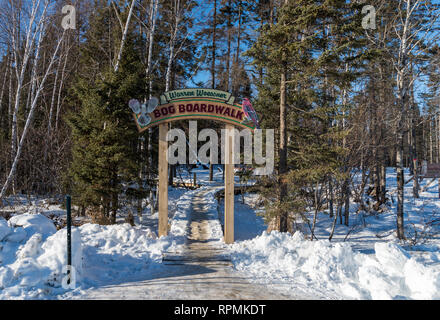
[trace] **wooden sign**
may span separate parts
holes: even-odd
[[[150,106],[140,107],[139,104],[131,103],[134,116],[139,132],[143,132],[149,128],[165,123],[179,120],[192,119],[203,119],[220,121],[232,125],[252,130],[256,129],[255,120],[249,117],[242,105],[235,103],[235,98],[229,93],[218,90],[200,89],[184,89],[167,92],[162,95],[160,99],[160,105],[156,106]]]
[[[249,100],[243,99],[243,105],[235,103],[235,98],[230,93],[218,90],[206,89],[184,89],[167,92],[161,95],[160,99],[154,98],[142,104],[137,100],[133,99],[129,102],[138,130],[142,132],[154,126],[159,126],[159,186],[158,190],[159,204],[159,225],[158,230],[159,236],[166,236],[168,232],[168,168],[167,153],[168,143],[166,139],[169,122],[180,120],[201,119],[220,121],[226,123],[227,138],[225,146],[226,161],[225,168],[225,220],[224,241],[229,244],[234,242],[234,166],[233,162],[234,138],[234,126],[253,130],[259,127],[256,113]]]

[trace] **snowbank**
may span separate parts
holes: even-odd
[[[11,233],[14,231],[9,227],[9,226],[7,222],[4,218],[0,217],[0,241],[1,241],[7,236]]]
[[[49,298],[61,295],[68,290],[62,287],[66,277],[67,254],[66,250],[67,232],[65,228],[50,235],[53,231],[52,227],[39,217],[31,217],[25,216],[13,220],[9,227],[0,221],[0,233],[9,235],[0,243],[0,299],[32,299]],[[98,280],[114,280],[116,275],[126,277],[142,269],[149,269],[151,261],[160,261],[162,252],[170,244],[170,240],[157,241],[154,233],[148,229],[134,228],[127,224],[107,226],[102,226],[91,224],[86,224],[78,228],[72,228],[72,265],[75,269],[76,283],[78,290],[87,283],[96,284]],[[15,241],[8,241],[10,236],[16,234],[16,230],[22,230],[25,242],[19,243]],[[85,270],[84,265],[90,266],[90,270]]]
[[[298,232],[292,235],[276,232],[269,233],[264,232],[261,236],[231,245],[232,257],[235,268],[253,276],[255,281],[265,279],[273,283],[278,281],[290,283],[292,287],[313,288],[318,294],[329,293],[333,298],[350,299],[440,299],[440,271],[438,267],[424,265],[419,263],[397,244],[393,243],[375,243],[375,254],[371,256],[353,251],[350,245],[345,243],[339,243],[333,244],[326,240],[314,241],[304,240],[302,234]]]
[[[25,230],[28,237],[30,237],[36,233],[42,234],[43,238],[47,238],[48,236],[53,235],[57,231],[53,221],[43,215],[39,214],[22,214],[18,215],[12,217],[9,221],[9,225],[14,228],[21,227]]]
[[[40,214],[23,214],[12,217],[6,225],[4,221],[0,221],[0,290],[0,298],[4,299],[37,298],[50,292],[61,288],[67,262],[66,245],[67,234],[65,229],[57,232],[55,227],[51,220]],[[74,228],[72,232],[72,264],[76,269],[76,277],[80,278],[82,262],[81,239],[78,229]]]
[[[158,238],[154,232],[148,227],[133,227],[128,224],[123,224],[104,226],[92,224],[86,224],[72,230],[72,264],[75,269],[76,281],[76,289],[72,290],[63,288],[66,277],[67,254],[66,249],[67,234],[65,228],[57,232],[55,227],[51,220],[40,214],[23,214],[15,216],[8,221],[0,218],[0,299],[46,299],[67,297],[73,295],[81,295],[82,291],[88,288],[114,283],[147,278],[154,268],[160,268],[163,251],[178,251],[181,245],[185,242],[189,213],[191,209],[191,201],[195,191],[188,191],[175,201],[176,214],[171,223],[171,228],[169,236]]]

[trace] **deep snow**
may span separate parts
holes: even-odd
[[[373,216],[356,214],[356,204],[352,205],[351,223],[349,227],[337,224],[334,241],[328,242],[330,220],[326,211],[319,214],[316,232],[319,241],[305,240],[300,231],[293,235],[274,232],[267,234],[263,219],[255,214],[261,212],[256,195],[245,194],[245,204],[241,204],[242,196],[236,196],[235,230],[237,243],[227,246],[222,243],[221,217],[223,210],[222,203],[218,208],[214,194],[221,186],[221,171],[215,171],[215,182],[208,183],[206,170],[196,170],[197,178],[207,191],[206,204],[209,209],[211,237],[217,239],[216,244],[230,251],[235,270],[251,276],[252,281],[286,292],[294,292],[308,298],[325,299],[440,299],[440,239],[434,238],[414,245],[398,242],[392,232],[395,228],[395,202],[386,213]],[[31,208],[24,203],[20,204],[21,208],[28,208],[26,214],[14,216],[8,222],[0,217],[0,299],[67,299],[73,296],[80,297],[85,290],[115,283],[134,282],[151,277],[162,268],[161,258],[164,252],[179,251],[185,240],[192,197],[195,191],[169,188],[171,228],[169,236],[158,239],[155,233],[157,229],[157,213],[152,216],[145,213],[143,221],[136,217],[136,228],[126,224],[107,226],[88,224],[73,229],[73,264],[76,270],[77,289],[63,289],[62,284],[65,275],[66,253],[66,228],[57,231],[51,220],[45,217],[48,213],[62,215],[64,211],[55,206],[40,207],[34,202]],[[426,221],[437,217],[440,206],[436,182],[416,200],[411,197],[411,182],[406,187],[405,218],[409,238],[415,230],[422,230]],[[388,173],[388,186],[392,191],[395,186],[395,172],[391,168]],[[181,178],[187,181],[192,178],[192,174]]]

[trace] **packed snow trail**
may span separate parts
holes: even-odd
[[[288,296],[271,290],[265,286],[249,282],[247,277],[235,271],[226,252],[221,248],[212,244],[219,240],[210,238],[211,235],[206,213],[207,209],[204,199],[206,190],[197,191],[193,199],[187,241],[183,251],[175,253],[165,253],[163,260],[163,267],[146,280],[107,286],[88,290],[81,296],[76,298],[85,299],[182,299],[188,300],[193,299],[208,300],[213,299],[228,300],[255,299],[260,300],[283,299],[295,299],[299,297]]]

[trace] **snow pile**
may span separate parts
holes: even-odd
[[[67,232],[65,228],[57,232],[50,220],[40,215],[25,214],[11,218],[8,225],[5,220],[0,220],[0,236],[4,239],[0,240],[0,299],[34,299],[54,297],[64,294],[68,289],[62,286],[66,283],[67,247]],[[152,262],[160,262],[163,250],[172,245],[171,237],[163,237],[159,241],[151,230],[139,227],[132,227],[128,224],[105,226],[86,224],[78,228],[72,228],[72,264],[76,278],[75,287],[79,290],[83,287],[99,284],[101,279],[107,282],[129,277],[138,271],[147,271],[151,266]]]
[[[371,256],[353,251],[350,245],[346,243],[339,243],[333,244],[326,240],[314,241],[304,240],[302,234],[298,232],[292,235],[277,232],[265,233],[256,238],[231,245],[232,257],[235,268],[252,276],[256,280],[265,279],[269,282],[289,283],[292,287],[313,288],[318,295],[326,292],[334,298],[349,299],[440,299],[440,271],[438,267],[424,265],[419,263],[397,244],[393,243],[375,243],[375,254]]]
[[[103,226],[94,224],[84,224],[80,229],[85,252],[84,257],[94,260],[104,258],[114,262],[122,262],[126,257],[143,259],[144,265],[151,260],[157,260],[161,258],[163,248],[170,245],[169,239],[164,239],[164,241],[158,242],[155,233],[148,229],[144,229],[140,227],[133,227],[127,224]],[[91,264],[89,259],[85,263]],[[128,265],[123,267],[129,267]]]
[[[4,218],[0,217],[0,241],[1,241],[7,237],[11,232],[12,234],[12,230],[9,226],[7,222]]]
[[[21,227],[26,231],[27,237],[29,237],[36,233],[40,233],[44,238],[53,234],[57,231],[55,226],[51,220],[43,215],[39,214],[20,214],[22,215],[17,215],[13,217],[9,220],[9,225],[14,228]]]
[[[4,221],[0,221],[1,240],[0,245],[0,298],[4,299],[19,298],[38,298],[52,291],[62,290],[62,283],[64,275],[63,268],[67,265],[66,244],[66,229],[57,232],[55,227],[51,220],[42,215],[36,214],[24,214],[12,217],[6,226]],[[82,256],[80,235],[78,230],[72,229],[72,264],[76,269],[77,280],[81,273]]]
[[[128,224],[123,224],[103,226],[92,224],[85,224],[78,228],[72,228],[72,263],[76,277],[75,290],[67,289],[62,286],[66,283],[67,248],[67,237],[65,228],[57,231],[52,221],[43,215],[26,213],[12,217],[8,222],[0,217],[0,299],[41,299],[59,297],[71,295],[80,295],[85,289],[115,283],[120,283],[132,280],[146,279],[155,268],[161,268],[163,251],[178,251],[185,241],[189,215],[194,190],[185,193],[175,201],[175,216],[171,223],[170,235],[159,239],[149,227],[141,226],[132,227]]]
[[[104,226],[92,224],[85,224],[79,228],[81,235],[83,250],[83,273],[80,285],[80,290],[105,284],[134,280],[144,277],[150,272],[151,268],[156,266],[161,262],[162,256],[162,252],[174,244],[172,237],[161,237],[159,240],[154,233],[149,228],[133,227],[128,224],[114,225]]]

